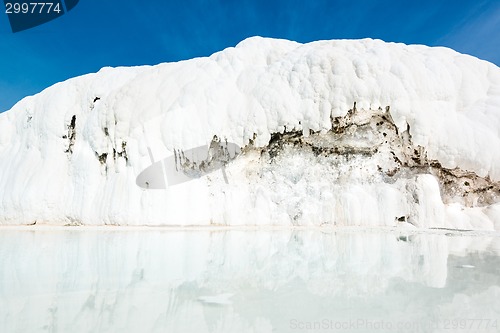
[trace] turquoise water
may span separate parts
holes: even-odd
[[[491,235],[400,234],[393,232],[328,232],[323,230],[269,231],[227,231],[201,230],[197,231],[129,230],[105,231],[70,229],[60,230],[4,230],[0,232],[0,332],[496,332],[500,331],[500,237]]]

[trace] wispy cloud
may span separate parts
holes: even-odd
[[[451,47],[460,52],[470,54],[480,58],[494,63],[500,67],[500,3],[496,2],[481,3],[481,5],[476,12],[456,26],[450,33],[436,41],[436,44],[443,45]]]

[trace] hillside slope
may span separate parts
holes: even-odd
[[[216,224],[239,225],[411,225],[424,228],[500,229],[500,68],[490,63],[444,48],[388,43],[378,40],[334,40],[301,44],[289,41],[254,37],[209,57],[159,65],[127,68],[104,68],[98,72],[59,83],[34,96],[25,98],[0,116],[0,224],[41,224],[200,225]],[[204,145],[213,147],[206,158],[207,169],[202,168],[182,152],[200,151]],[[173,186],[163,177],[173,160],[187,178]],[[235,149],[229,156],[217,154],[226,142]]]

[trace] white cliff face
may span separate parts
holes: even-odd
[[[443,48],[386,43],[378,40],[324,41],[302,44],[283,40],[252,38],[211,56],[181,62],[130,68],[108,68],[52,86],[36,96],[25,98],[0,117],[0,224],[105,224],[150,225],[226,224],[231,225],[399,225],[408,223],[422,228],[500,229],[500,89],[500,69],[493,64]],[[165,161],[177,151],[185,151],[209,144],[215,136],[243,148],[241,153],[227,164],[225,168],[162,190],[148,190],[149,180],[140,179],[144,186],[138,186],[138,175],[152,164],[149,150],[155,161]]]

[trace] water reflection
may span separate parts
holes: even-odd
[[[392,233],[358,232],[327,233],[319,231],[78,231],[3,231],[0,236],[0,332],[290,332],[323,331],[367,332],[378,331],[398,332],[411,331],[403,325],[412,325],[413,332],[454,331],[444,327],[447,321],[462,319],[488,319],[500,321],[500,238],[480,236],[448,236],[436,234],[401,235]],[[491,324],[480,332],[498,332]],[[377,329],[372,326],[382,322],[386,325]]]

